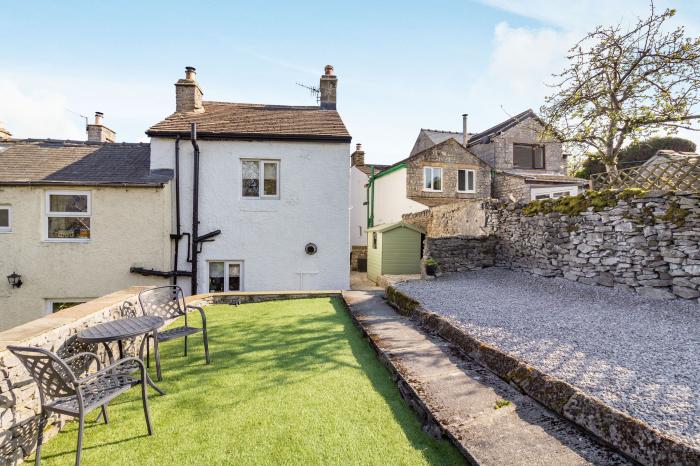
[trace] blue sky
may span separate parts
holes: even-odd
[[[547,90],[542,83],[563,66],[563,54],[572,43],[597,24],[631,20],[647,12],[647,0],[588,1],[502,0],[412,2],[179,2],[50,2],[4,1],[0,27],[0,43],[5,44],[0,82],[0,121],[17,137],[84,138],[84,115],[90,116],[97,110],[105,112],[105,123],[117,132],[118,141],[146,141],[145,129],[174,111],[174,82],[183,75],[185,65],[195,66],[206,100],[313,105],[316,100],[296,82],[316,85],[325,65],[332,64],[339,78],[338,108],[355,142],[363,143],[369,162],[388,163],[406,157],[421,127],[461,131],[461,113],[469,113],[470,130],[479,131],[527,108],[538,109]],[[686,25],[689,34],[700,35],[700,1],[657,1],[659,7],[673,6],[680,11],[674,23]],[[698,134],[682,135],[700,142]]]

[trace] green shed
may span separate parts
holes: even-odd
[[[420,273],[420,264],[422,252],[422,237],[424,233],[420,228],[403,222],[381,225],[367,229],[368,239],[367,270],[369,280],[376,281],[380,275],[393,275],[416,274]]]

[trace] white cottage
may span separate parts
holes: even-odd
[[[336,109],[336,77],[331,66],[327,66],[320,82],[320,106],[287,106],[204,101],[192,67],[186,68],[186,77],[176,83],[176,112],[146,131],[151,138],[151,169],[167,168],[175,170],[173,239],[177,268],[185,274],[191,270],[193,276],[177,280],[187,293],[226,291],[296,290],[343,289],[349,286],[349,146],[351,138]]]

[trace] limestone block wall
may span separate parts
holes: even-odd
[[[596,212],[592,207],[577,215],[567,215],[556,213],[526,215],[521,204],[507,207],[491,208],[487,214],[487,223],[496,236],[495,265],[526,271],[546,276],[559,276],[586,284],[631,288],[644,295],[661,298],[697,299],[700,295],[700,194],[651,193],[638,197],[618,200],[616,205],[606,207]]]
[[[463,272],[488,267],[494,265],[495,255],[496,238],[492,236],[475,237],[463,236],[451,236],[453,237],[433,238],[427,237],[425,241],[424,256],[433,258],[438,262],[440,271],[444,273],[455,272]]]

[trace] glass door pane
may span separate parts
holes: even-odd
[[[224,262],[209,262],[209,292],[224,292]]]
[[[228,291],[241,291],[240,285],[241,273],[241,265],[236,263],[232,263],[228,265]]]

